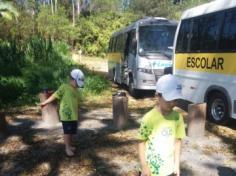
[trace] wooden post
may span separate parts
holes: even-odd
[[[59,117],[57,109],[57,105],[54,103],[50,103],[46,105],[42,108],[42,118],[44,125],[49,127],[53,127],[57,125],[59,121]],[[46,100],[48,98],[47,93],[40,93],[39,96],[40,102],[42,102]]]
[[[112,99],[113,105],[113,119],[114,123],[117,128],[117,129],[121,129],[125,127],[127,123],[128,117],[128,98],[125,94],[124,92],[118,93],[113,95]]]
[[[190,104],[188,107],[188,114],[187,121],[188,125],[187,130],[187,135],[190,137],[196,138],[199,137],[203,137],[205,133],[206,114],[206,103],[201,103],[203,104]]]
[[[5,114],[4,112],[0,112],[0,136],[5,134],[7,130],[7,124]]]

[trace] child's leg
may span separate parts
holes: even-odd
[[[72,138],[73,134],[76,134],[77,126],[77,122],[75,121],[72,121],[68,122],[62,122],[63,125],[64,135],[65,150],[67,155],[69,156],[73,156],[74,154],[74,152],[72,152],[76,149],[73,147],[72,146]]]
[[[64,138],[65,146],[66,154],[69,156],[73,156],[74,154],[71,147],[71,141],[72,135],[70,134],[64,134]]]

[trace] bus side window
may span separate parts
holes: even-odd
[[[130,53],[134,55],[136,55],[137,43],[137,41],[135,35],[135,31],[131,31],[130,34],[129,41],[130,39],[128,49],[128,53]]]
[[[201,43],[200,50],[204,52],[205,51],[216,51],[219,38],[220,27],[223,15],[223,13],[220,13],[218,12],[216,13],[205,16],[205,17],[203,20],[204,22],[200,24],[203,28],[202,35],[200,39]]]
[[[236,49],[236,12],[236,8],[233,9],[225,14],[225,18],[223,26],[223,29],[221,37],[219,46],[220,50],[229,51],[235,51]]]
[[[194,20],[193,18],[192,24],[193,22],[192,27],[192,34],[190,42],[190,52],[195,52],[200,50],[200,45],[201,39],[202,29],[201,29],[203,26],[203,20],[200,18],[195,18]]]
[[[183,20],[181,23],[177,40],[176,52],[186,52],[188,48],[188,43],[190,36],[190,25],[191,23],[190,22],[192,21],[188,20]]]

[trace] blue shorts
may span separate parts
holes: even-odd
[[[76,134],[77,132],[77,123],[78,125],[77,121],[62,121],[62,123],[64,134]]]

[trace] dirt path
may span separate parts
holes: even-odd
[[[122,176],[135,175],[139,167],[137,149],[137,141],[136,137],[138,132],[139,121],[142,114],[131,112],[129,122],[127,126],[124,130],[120,131],[115,130],[112,117],[112,113],[110,108],[101,108],[88,111],[84,108],[81,113],[81,119],[76,138],[76,145],[78,149],[74,158],[67,158],[64,154],[64,149],[62,135],[62,130],[60,125],[54,129],[38,128],[38,123],[41,123],[39,111],[36,107],[31,109],[23,110],[7,118],[10,125],[9,130],[10,133],[1,140],[0,149],[0,175],[77,175],[84,176],[88,175],[95,176]],[[235,176],[236,172],[235,143],[235,131],[226,127],[221,127],[217,131],[223,130],[227,134],[233,133],[233,136],[221,136],[214,132],[214,126],[209,125],[206,136],[200,139],[196,140],[186,137],[183,142],[182,156],[181,160],[182,172],[182,176]]]

